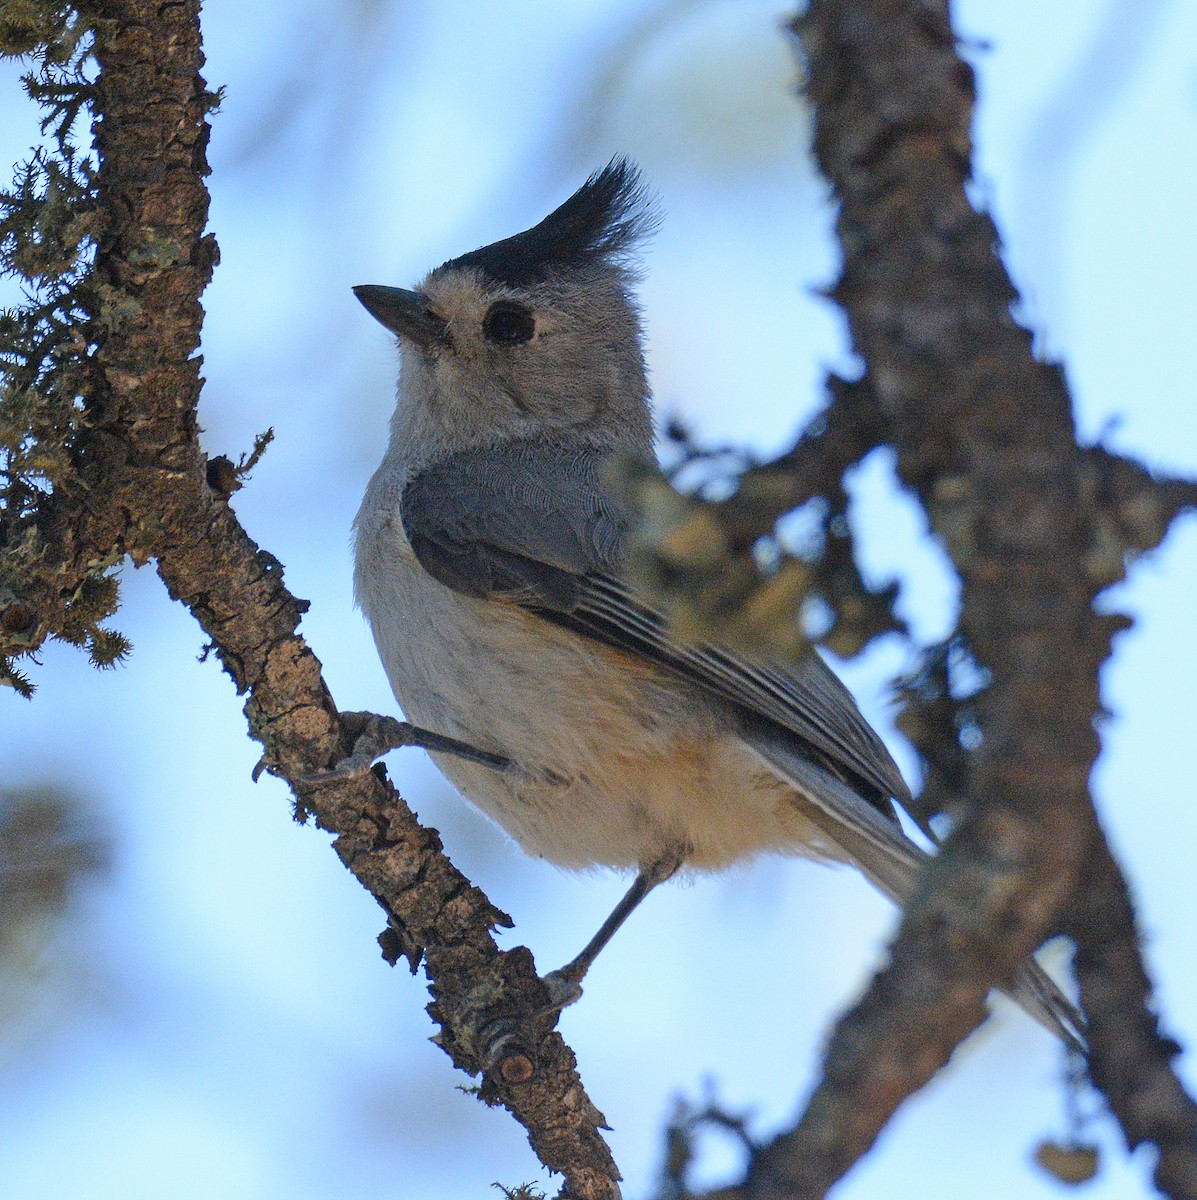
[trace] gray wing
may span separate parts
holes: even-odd
[[[608,495],[601,478],[604,456],[594,451],[558,448],[542,443],[517,443],[498,449],[460,453],[422,472],[409,481],[402,498],[403,526],[416,557],[430,574],[454,590],[478,597],[504,597],[578,632],[675,670],[731,703],[754,725],[788,732],[817,763],[853,784],[892,822],[891,796],[905,802],[910,794],[888,751],[858,710],[849,692],[815,653],[786,667],[750,662],[718,646],[674,642],[660,614],[637,600],[616,576],[631,515]]]
[[[454,590],[481,598],[500,595],[529,606],[567,612],[579,603],[588,574],[616,570],[629,516],[605,495],[598,477],[599,457],[590,451],[555,451],[523,442],[500,449],[460,453],[414,476],[401,497],[404,530],[416,556],[429,573]]]

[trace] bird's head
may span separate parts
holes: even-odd
[[[440,443],[449,450],[544,436],[607,448],[648,450],[652,435],[639,314],[632,290],[636,277],[630,254],[655,219],[636,169],[625,159],[614,159],[541,222],[526,231],[447,261],[428,274],[415,291],[367,284],[353,290],[370,313],[399,338],[402,372],[394,426],[396,436]]]

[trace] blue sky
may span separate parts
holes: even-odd
[[[806,151],[810,117],[790,93],[796,74],[775,2],[523,4],[421,3],[282,6],[212,0],[205,9],[209,83],[227,87],[212,139],[212,223],[223,257],[208,295],[202,420],[209,452],[239,455],[268,424],[277,440],[235,504],[249,532],[283,561],[291,589],[313,602],[303,625],[342,708],[394,708],[351,591],[348,529],[362,489],[382,450],[396,352],[348,291],[357,282],[409,284],[442,259],[531,224],[617,150],[639,160],[667,217],[648,253],[642,292],[658,411],[683,415],[703,439],[780,448],[817,404],[825,371],[848,363],[842,317],[816,293],[835,276],[831,208]],[[0,694],[0,771],[10,785],[50,780],[79,789],[111,824],[116,858],[111,880],[80,898],[68,925],[42,950],[36,979],[5,984],[0,1042],[0,1171],[6,1197],[257,1200],[379,1196],[447,1200],[543,1176],[517,1125],[457,1090],[466,1081],[431,1044],[422,982],[383,965],[374,947],[380,916],[315,830],[294,826],[282,785],[248,778],[257,757],[231,686],[213,661],[199,665],[200,631],[147,570],[126,573],[121,625],[137,646],[127,667],[100,675],[66,647],[48,648],[33,704]],[[1066,361],[1081,430],[1162,469],[1197,474],[1190,340],[1197,311],[1191,207],[1197,188],[1197,8],[1190,5],[965,0],[954,8],[979,74],[977,196],[992,209],[1041,349]],[[766,1132],[792,1117],[813,1079],[828,1024],[870,977],[894,914],[852,873],[772,860],[656,894],[608,949],[563,1025],[634,1196],[645,1194],[662,1157],[661,1129],[677,1095],[715,1094]],[[1132,879],[1164,1008],[1182,1042],[1197,1035],[1192,783],[1197,776],[1192,615],[1197,539],[1190,519],[1109,600],[1137,617],[1102,679],[1111,718],[1094,787],[1117,850]],[[1058,1190],[1027,1162],[1036,1141],[1063,1132],[1057,1049],[1029,1020],[1006,1008],[900,1116],[836,1197],[1048,1197]],[[418,751],[391,755],[391,773],[455,859],[518,923],[506,944],[530,944],[545,969],[569,959],[624,886],[611,875],[569,876],[527,859],[453,795]],[[956,589],[882,453],[854,475],[855,516],[866,570],[903,581],[902,606],[922,638],[950,628]],[[889,641],[843,671],[906,769],[913,761],[889,722],[888,683],[907,657]],[[1106,1200],[1149,1194],[1144,1156],[1128,1162],[1110,1125],[1097,1122],[1107,1166],[1086,1196]],[[0,77],[0,159],[16,161],[36,127],[8,65]],[[735,1169],[735,1149],[714,1139],[699,1166],[710,1182]]]

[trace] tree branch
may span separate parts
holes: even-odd
[[[822,1197],[868,1149],[900,1103],[929,1080],[984,1015],[984,995],[1004,982],[1055,927],[1075,894],[1079,968],[1093,1032],[1092,1079],[1106,1091],[1132,1142],[1150,1139],[1162,1148],[1159,1183],[1177,1196],[1192,1196],[1192,1105],[1177,1081],[1145,1004],[1149,996],[1120,876],[1101,839],[1086,784],[1099,747],[1093,723],[1101,708],[1097,676],[1121,620],[1095,614],[1092,600],[1112,578],[1103,544],[1115,546],[1119,574],[1133,550],[1159,541],[1175,513],[1193,501],[1189,487],[1150,487],[1146,471],[1078,448],[1062,374],[1034,360],[1030,336],[1009,315],[1018,298],[995,252],[996,230],[968,201],[973,73],[957,54],[945,0],[814,0],[794,25],[806,52],[817,156],[839,199],[844,268],[833,295],[845,308],[904,482],[918,494],[964,582],[961,630],[991,679],[976,705],[986,741],[969,763],[965,813],[908,904],[887,965],[833,1034],[820,1081],[799,1124],[753,1157],[745,1183],[727,1195]],[[1129,533],[1119,487],[1094,485],[1095,478],[1151,497],[1151,532]],[[1136,1019],[1148,1065],[1135,1072],[1119,1053],[1114,1017]],[[1093,876],[1080,870],[1100,862],[1104,900],[1094,899]],[[1109,993],[1112,966],[1126,983]],[[1112,946],[1129,962],[1111,963]]]
[[[1122,1127],[1130,1149],[1149,1141],[1159,1149],[1153,1177],[1161,1192],[1172,1197],[1197,1198],[1197,1106],[1185,1092],[1171,1064],[1182,1048],[1160,1029],[1149,980],[1143,966],[1132,905],[1127,888],[1104,840],[1095,839],[1081,873],[1086,885],[1075,892],[1065,927],[1078,946],[1074,966],[1080,986],[1081,1003],[1089,1019],[1090,1069],[1093,1082],[1101,1090]]]
[[[311,785],[304,778],[331,767],[350,751],[351,741],[322,678],[320,664],[296,630],[306,604],[286,591],[279,562],[251,541],[226,503],[228,490],[210,488],[198,439],[200,296],[217,258],[215,240],[205,233],[207,113],[213,102],[202,81],[198,1],[113,0],[94,21],[94,54],[99,66],[92,111],[99,160],[98,203],[102,223],[92,281],[95,353],[77,485],[58,489],[42,508],[36,554],[47,567],[39,577],[39,636],[56,627],[48,616],[71,579],[83,578],[96,560],[130,553],[138,563],[153,559],[172,596],[189,607],[245,700],[250,732],[263,744],[265,767],[291,784],[299,813],[336,834],[335,849],[349,870],[379,900],[391,926],[382,939],[389,960],[405,955],[414,970],[423,959],[434,999],[429,1011],[442,1027],[440,1042],[457,1066],[483,1077],[482,1099],[505,1105],[528,1130],[531,1143],[546,1166],[563,1174],[570,1197],[605,1200],[618,1195],[618,1172],[599,1130],[604,1120],[582,1089],[572,1052],[542,1016],[548,998],[527,949],[499,952],[490,930],[511,922],[448,862],[435,832],[422,828],[380,770]]]

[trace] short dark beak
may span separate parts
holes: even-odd
[[[429,349],[450,344],[447,323],[430,309],[428,297],[422,293],[399,288],[376,285],[360,285],[353,288],[354,294],[375,319],[396,335],[409,339],[421,348]]]

